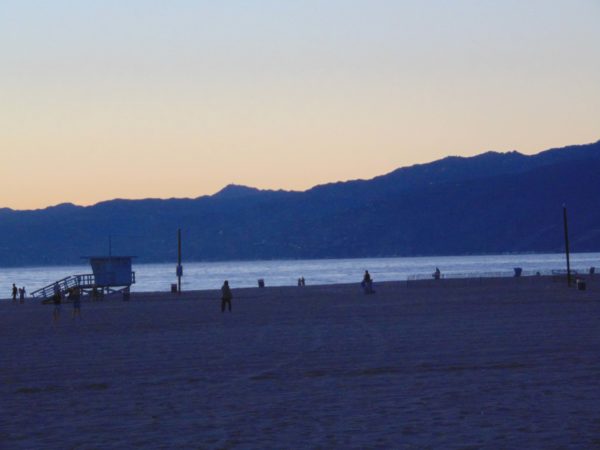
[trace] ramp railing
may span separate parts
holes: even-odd
[[[91,274],[87,274],[83,275],[79,275],[69,276],[48,285],[31,293],[32,298],[42,298],[44,299],[52,297],[56,292],[60,292],[63,296],[71,289],[76,287],[80,288],[94,285],[94,276]]]
[[[96,287],[96,282],[93,274],[81,274],[69,276],[64,278],[32,292],[31,297],[45,299],[52,297],[57,291],[60,292],[63,297],[69,290],[76,287],[82,289],[91,289]],[[131,284],[135,284],[135,272],[131,271]]]

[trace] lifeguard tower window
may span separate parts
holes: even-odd
[[[100,287],[121,286],[128,286],[132,284],[132,266],[131,257],[90,257],[90,261],[95,281],[96,286]]]

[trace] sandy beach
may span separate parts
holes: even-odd
[[[72,320],[72,305],[63,303],[60,320],[52,322],[52,306],[30,301],[24,304],[0,301],[2,354],[0,370],[1,407],[0,440],[1,449],[177,448],[591,448],[600,446],[600,277],[587,280],[587,290],[580,291],[547,277],[447,280],[377,283],[375,295],[363,295],[358,284],[302,287],[233,288],[233,312],[221,314],[218,290],[187,292],[179,296],[168,293],[136,293],[128,303],[117,299],[82,303],[82,320]]]

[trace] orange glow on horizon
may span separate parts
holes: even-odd
[[[470,156],[491,150],[532,154],[550,148],[594,142],[600,138],[600,26],[600,5],[596,2],[544,2],[544,9],[532,4],[455,2],[451,8],[443,2],[332,2],[316,5],[256,1],[253,6],[181,3],[157,5],[135,0],[124,5],[69,4],[60,0],[34,8],[18,1],[0,6],[0,50],[3,55],[3,69],[0,73],[0,208],[33,209],[65,202],[87,205],[115,198],[146,198],[195,197],[212,194],[232,183],[267,189],[305,190],[317,184],[382,175],[401,167],[455,155]]]

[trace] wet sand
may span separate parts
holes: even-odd
[[[452,280],[380,283],[373,295],[363,295],[358,285],[348,285],[233,289],[233,313],[221,313],[218,291],[187,292],[179,296],[168,293],[133,293],[129,302],[113,299],[82,303],[82,320],[71,319],[72,306],[64,303],[59,321],[53,323],[51,304],[0,302],[2,352],[0,367],[0,449],[176,448],[599,448],[600,444],[600,277],[588,280],[587,291],[579,291],[545,277],[531,278]]]

